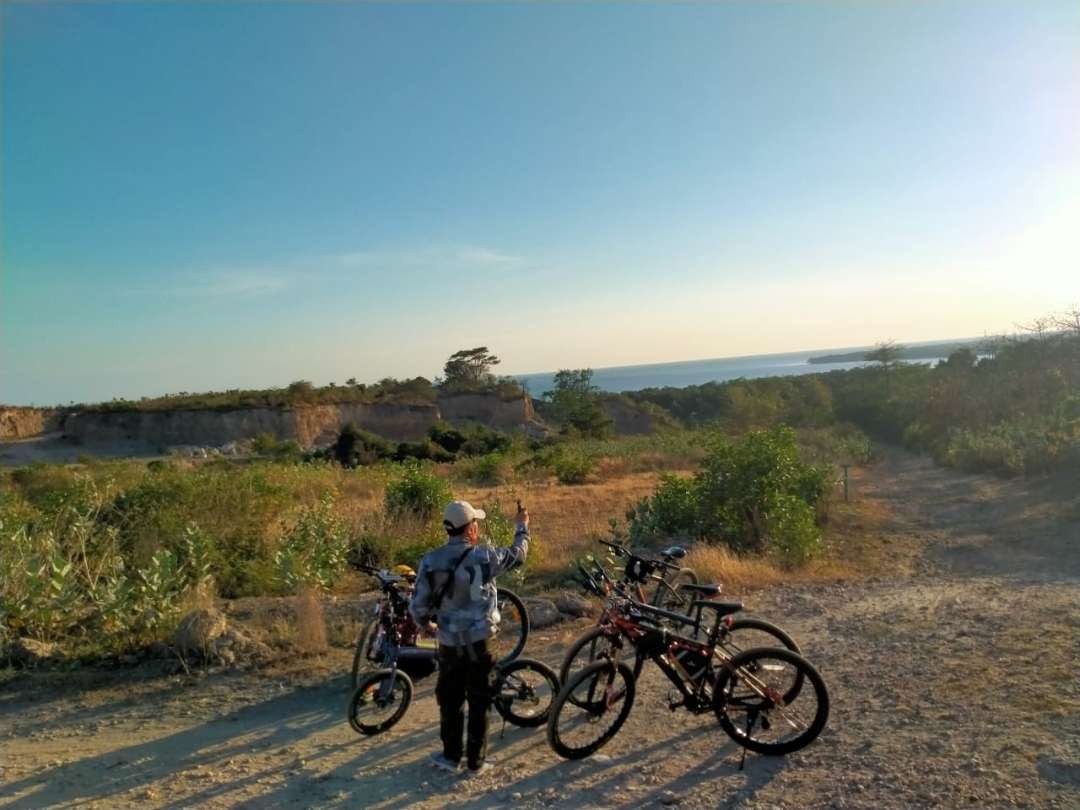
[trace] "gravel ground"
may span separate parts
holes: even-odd
[[[884,550],[916,561],[905,573],[853,582],[775,588],[746,597],[748,611],[776,622],[793,634],[828,682],[833,706],[828,726],[816,743],[786,758],[749,757],[740,771],[740,753],[710,718],[666,709],[667,682],[647,666],[629,722],[600,754],[578,762],[561,761],[548,747],[542,730],[493,727],[492,772],[469,780],[435,771],[426,763],[438,740],[432,678],[421,682],[409,713],[391,733],[361,739],[345,724],[346,679],[314,672],[305,678],[218,673],[205,676],[162,676],[151,671],[25,674],[0,685],[0,807],[331,807],[490,808],[677,806],[683,808],[1080,808],[1080,518],[1078,481],[1007,482],[939,470],[924,460],[897,452],[864,474],[857,491],[885,514]],[[583,620],[535,633],[527,654],[557,665],[566,644],[589,625]]]

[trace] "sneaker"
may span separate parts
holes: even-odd
[[[487,773],[493,769],[493,765],[489,762],[485,762],[476,768],[468,768],[463,772],[463,777],[467,778]]]
[[[459,769],[459,762],[449,759],[442,753],[431,753],[430,758],[433,765],[441,770],[452,773],[456,773]]]

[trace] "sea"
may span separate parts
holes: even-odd
[[[683,387],[711,382],[720,382],[740,378],[755,378],[799,375],[855,368],[872,364],[865,361],[810,364],[809,358],[832,354],[873,350],[873,346],[834,349],[660,363],[600,368],[593,369],[592,383],[602,391],[615,392],[635,391],[655,387]],[[535,373],[510,375],[524,383],[532,396],[536,397],[553,388],[554,372]],[[930,364],[937,362],[937,358],[908,361]],[[918,343],[907,343],[914,347]]]

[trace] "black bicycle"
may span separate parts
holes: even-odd
[[[348,720],[354,730],[366,736],[372,736],[389,730],[404,716],[410,705],[414,691],[414,679],[429,675],[438,669],[437,649],[401,648],[392,640],[388,646],[389,666],[362,675],[349,701]],[[554,699],[560,688],[558,677],[550,667],[534,659],[517,658],[508,662],[497,662],[492,687],[492,705],[505,721],[520,727],[538,727],[546,722]],[[413,673],[412,678],[403,666]]]
[[[807,660],[789,649],[762,647],[731,654],[718,643],[724,618],[742,607],[737,603],[696,601],[692,608],[713,615],[712,625],[704,640],[674,633],[668,625],[684,625],[690,617],[636,601],[617,589],[609,598],[608,616],[618,635],[611,641],[611,652],[585,667],[567,680],[552,707],[547,726],[548,741],[559,756],[573,760],[589,756],[613,738],[628,717],[636,695],[636,674],[641,664],[632,667],[619,658],[623,644],[633,647],[636,661],[653,660],[675,688],[667,704],[672,711],[681,706],[697,714],[714,712],[722,729],[745,749],[774,756],[797,751],[815,739],[826,725],[829,712],[829,696],[823,678]]]
[[[435,640],[424,636],[407,609],[414,590],[415,574],[402,574],[366,565],[356,565],[356,569],[376,577],[382,594],[374,607],[372,619],[368,621],[359,633],[352,663],[351,684],[354,691],[359,684],[363,672],[375,668],[387,668],[389,664],[388,640],[396,636],[401,661],[414,655],[418,671],[426,667],[424,650],[436,649]],[[498,664],[508,664],[520,655],[526,644],[530,628],[529,616],[522,600],[512,591],[499,587],[497,591],[497,607],[500,615],[499,632],[489,643]],[[410,648],[416,648],[422,652],[411,653]]]

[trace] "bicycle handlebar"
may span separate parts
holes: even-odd
[[[634,553],[626,546],[601,539],[598,539],[598,542],[611,548],[620,556],[626,557],[632,560],[637,560],[666,568],[670,570],[679,570],[679,566],[673,564],[668,561],[645,557],[639,555]]]

